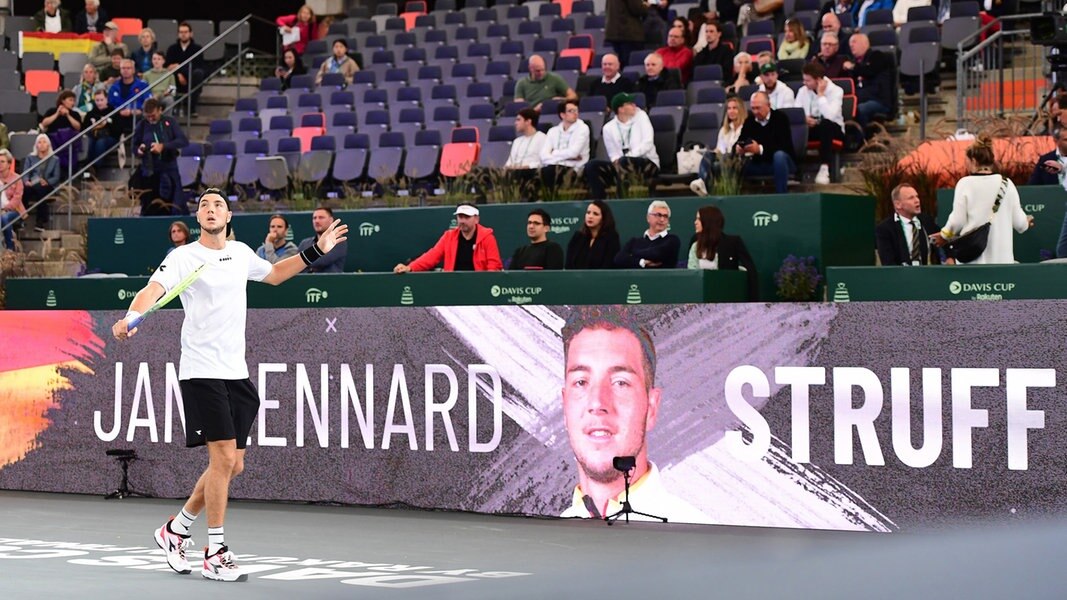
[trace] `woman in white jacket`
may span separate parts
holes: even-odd
[[[1012,180],[992,172],[995,161],[991,139],[981,136],[966,152],[967,165],[972,174],[961,179],[955,187],[952,211],[942,231],[932,236],[938,246],[977,229],[987,222],[991,223],[986,249],[978,258],[967,264],[1010,264],[1015,262],[1013,250],[1013,230],[1023,233],[1033,226],[1033,217],[1023,213],[1018,192]],[[1000,207],[993,211],[997,196],[1001,196]]]

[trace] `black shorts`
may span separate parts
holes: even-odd
[[[186,421],[186,446],[193,447],[205,445],[207,441],[235,440],[237,449],[244,449],[250,430],[259,410],[259,395],[250,380],[192,379],[179,381]]]

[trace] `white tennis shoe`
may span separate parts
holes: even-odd
[[[154,536],[155,542],[165,553],[168,565],[176,572],[180,574],[190,574],[192,569],[187,559],[186,550],[194,544],[190,536],[181,536],[170,531],[169,526],[173,518],[155,531]]]
[[[234,561],[234,557],[233,553],[229,551],[227,546],[223,546],[215,554],[208,556],[206,549],[202,572],[202,576],[206,578],[218,581],[233,582],[242,582],[247,580],[248,575],[243,573]]]

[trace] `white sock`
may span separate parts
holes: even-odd
[[[183,536],[188,536],[192,525],[197,517],[197,515],[191,515],[183,508],[174,518],[170,524],[170,530],[174,533]]]
[[[224,528],[220,526],[221,527],[209,527],[208,532],[208,548],[207,555],[212,556],[218,552],[221,548],[225,546],[224,537]]]

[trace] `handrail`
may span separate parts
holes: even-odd
[[[210,48],[219,43],[225,43],[224,39],[231,33],[251,20],[254,15],[250,14],[237,21],[226,30],[205,45],[197,52],[170,72],[178,73],[188,65],[191,82],[192,64]],[[72,138],[58,148],[54,148],[52,152],[37,164],[19,175],[16,179],[9,182],[0,187],[0,193],[4,192],[7,188],[36,170],[48,160],[77,143],[90,132],[92,128],[85,128]],[[160,79],[132,97],[106,115],[105,119],[110,119],[133,104],[146,95],[150,96],[153,89],[164,80]],[[56,186],[43,197],[31,206],[25,208],[27,213],[52,197],[63,186],[70,183],[75,177],[72,172],[68,169],[68,179],[63,183]],[[0,232],[10,228],[23,219],[21,214],[4,226],[0,228]],[[136,129],[136,114],[130,113],[134,120],[134,129]],[[191,87],[186,96],[191,98],[191,94],[194,88]],[[239,49],[237,59],[241,57],[242,53]],[[124,143],[121,138],[118,143]],[[79,173],[84,172],[83,168]]]
[[[958,42],[957,49],[960,61],[974,55],[976,50],[984,44],[992,36],[987,36],[986,40],[965,52],[964,47],[970,43],[975,38],[987,33],[993,28],[999,26],[1004,22],[1008,21],[1025,20],[1037,17],[1042,16],[1042,13],[1028,13],[1017,15],[1005,15],[994,20],[981,27],[974,32]]]

